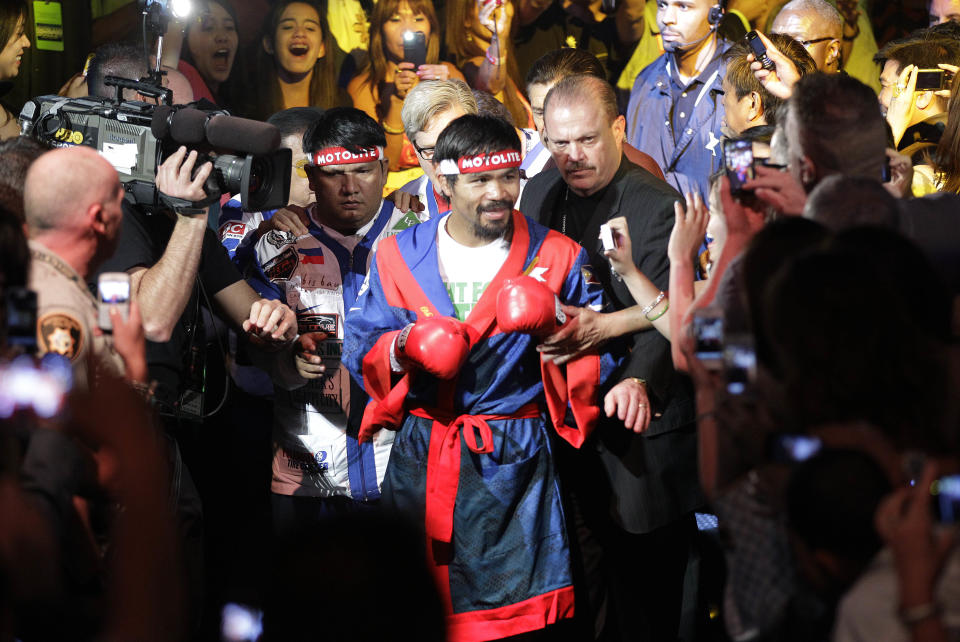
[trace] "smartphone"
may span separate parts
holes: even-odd
[[[733,194],[740,194],[750,191],[743,189],[743,184],[755,177],[753,147],[753,142],[746,139],[729,139],[724,142],[724,161],[726,173]]]
[[[732,395],[743,395],[756,380],[756,356],[752,337],[748,335],[735,335],[726,337],[723,348],[723,363],[727,392]]]
[[[960,475],[952,475],[942,477],[932,483],[930,489],[933,500],[932,504],[935,518],[942,524],[953,524],[960,523]]]
[[[5,305],[8,345],[22,348],[27,353],[32,354],[37,352],[37,296],[35,291],[22,287],[11,287],[6,289],[5,298]]]
[[[123,272],[110,272],[101,274],[98,279],[98,326],[104,330],[112,330],[112,324],[109,313],[111,307],[117,307],[125,320],[129,317],[130,286],[130,278],[128,274]]]
[[[263,614],[260,610],[236,603],[228,603],[223,606],[221,617],[221,639],[225,642],[255,642],[261,638],[263,631],[263,626],[262,622]]]
[[[761,64],[763,68],[771,71],[775,70],[775,65],[772,60],[768,57],[766,47],[756,31],[754,30],[747,33],[745,37],[748,45],[756,60]]]
[[[695,312],[692,322],[692,330],[695,342],[695,355],[707,368],[718,369],[722,366],[723,360],[724,322],[721,310],[707,308]]]
[[[415,64],[415,69],[422,65],[426,64],[426,57],[427,47],[425,34],[421,31],[407,31],[403,33],[404,51],[404,61]]]
[[[794,463],[806,461],[821,451],[823,447],[822,441],[816,437],[799,434],[789,434],[779,433],[769,435],[767,439],[767,455],[770,460],[779,463]]]
[[[949,89],[952,79],[943,69],[920,69],[917,73],[917,79],[915,89],[917,91]]]
[[[612,230],[608,224],[601,224],[599,231],[599,237],[604,251],[615,250],[616,248]]]

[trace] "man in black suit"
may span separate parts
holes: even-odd
[[[623,282],[613,275],[599,239],[600,226],[615,217],[627,217],[635,264],[659,288],[666,289],[669,277],[668,242],[674,220],[674,203],[682,197],[673,187],[622,157],[625,121],[618,113],[613,87],[598,78],[572,75],[556,85],[545,99],[545,137],[557,166],[534,177],[523,190],[520,211],[581,243],[589,254],[595,278],[605,287],[611,313],[600,313],[587,309],[569,310],[574,319],[561,340],[548,338],[541,350],[545,358],[563,359],[608,340],[623,342],[624,364],[604,400],[604,412],[591,448],[582,453],[561,453],[561,474],[570,491],[578,533],[587,528],[593,536],[581,541],[591,611],[602,612],[603,591],[597,584],[597,567],[591,564],[597,542],[602,549],[602,568],[615,617],[606,627],[613,639],[675,639],[680,637],[682,596],[696,593],[684,579],[696,532],[693,510],[703,502],[697,478],[695,414],[690,384],[673,369],[669,342],[649,325],[642,310],[653,302],[634,300]]]

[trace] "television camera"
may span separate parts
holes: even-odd
[[[86,97],[70,98],[53,95],[40,96],[26,102],[19,116],[21,134],[29,136],[50,147],[89,146],[105,157],[116,169],[130,200],[151,212],[165,206],[206,206],[227,193],[239,195],[244,211],[260,211],[279,208],[287,205],[292,156],[290,149],[280,149],[280,134],[277,128],[265,123],[231,116],[227,111],[201,108],[197,104],[173,106],[171,90],[163,87],[159,63],[168,8],[166,2],[141,0],[146,31],[158,32],[157,66],[140,81],[107,76],[104,83],[117,91],[113,98]],[[189,203],[160,195],[155,184],[156,171],[160,164],[182,145],[198,152],[197,168],[209,159],[214,167],[204,187],[208,197],[204,203]],[[124,99],[124,89],[137,93],[137,100]]]

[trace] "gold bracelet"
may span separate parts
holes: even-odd
[[[381,124],[381,125],[385,133],[393,135],[401,135],[405,133],[405,131],[402,127],[400,128],[395,128],[388,126],[386,122]]]
[[[628,377],[636,383],[642,385],[646,387],[647,383],[644,379],[637,377]]]

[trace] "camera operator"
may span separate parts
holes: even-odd
[[[172,447],[173,484],[189,581],[192,626],[197,627],[204,589],[203,514],[201,497],[194,483],[206,454],[191,443],[201,437],[199,429],[207,412],[201,399],[207,385],[202,307],[216,315],[261,350],[251,350],[251,357],[271,373],[279,385],[303,382],[296,370],[291,343],[297,332],[295,315],[284,303],[262,299],[245,283],[207,222],[207,207],[180,207],[153,215],[124,199],[122,231],[117,253],[104,265],[104,270],[127,272],[131,278],[131,297],[138,300],[147,339],[147,361],[150,377],[157,382],[154,397],[163,416],[165,428],[184,449],[187,466],[182,466],[180,448]],[[195,204],[207,199],[203,186],[213,167],[206,162],[194,173],[198,153],[181,147],[159,166],[155,185],[162,195]]]
[[[198,321],[200,297],[205,305],[216,304],[216,311],[227,323],[242,329],[257,345],[279,348],[296,336],[296,325],[293,313],[288,307],[275,301],[262,299],[243,281],[213,232],[207,225],[207,207],[182,207],[165,215],[151,215],[125,200],[122,205],[124,223],[117,252],[107,261],[104,270],[129,272],[131,279],[131,293],[139,303],[148,342],[148,363],[151,377],[157,380],[160,401],[179,390],[183,375],[181,358]],[[193,202],[203,201],[207,196],[202,187],[212,169],[211,163],[206,163],[194,173],[197,153],[182,147],[162,163],[157,172],[157,189],[167,196]]]

